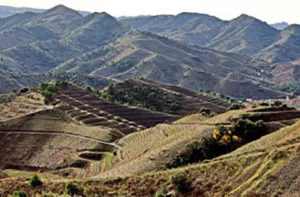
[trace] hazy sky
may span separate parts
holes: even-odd
[[[236,17],[243,13],[250,15],[270,23],[285,21],[289,23],[296,23],[300,24],[300,0],[0,0],[0,5],[7,5],[21,7],[48,8],[52,7],[58,4],[63,4],[74,9],[100,12],[105,11],[114,16],[128,16],[145,15],[168,14],[177,14],[181,12],[193,12],[204,13],[216,16],[222,19],[231,19]]]

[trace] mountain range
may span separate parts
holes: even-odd
[[[287,54],[280,53],[275,55],[271,48],[275,45],[281,44],[285,48],[291,48],[290,43],[282,41],[287,39],[287,37],[298,37],[297,31],[298,25],[290,25],[288,28],[286,23],[282,24],[282,25],[286,26],[281,30],[268,24],[253,17],[244,14],[230,21],[225,21],[215,17],[204,14],[192,13],[182,13],[177,15],[169,15],[147,16],[132,18],[120,18],[122,22],[142,31],[146,31],[171,38],[176,40],[190,44],[194,44],[228,52],[240,53],[262,59],[268,62],[275,63],[282,61],[291,61],[299,58],[299,55],[292,54],[294,50],[289,50]],[[262,50],[265,53],[261,54]]]
[[[224,21],[212,16],[194,13],[184,13],[174,16],[167,15],[117,19],[106,13],[92,13],[85,16],[76,11],[60,5],[40,13],[24,12],[0,19],[0,61],[1,79],[6,80],[8,76],[12,77],[0,91],[7,92],[32,84],[22,82],[22,76],[39,76],[43,74],[50,76],[58,76],[54,73],[60,73],[64,76],[69,76],[68,73],[78,73],[74,76],[84,76],[98,80],[122,80],[131,78],[142,77],[188,88],[194,90],[204,89],[224,93],[236,97],[259,98],[267,98],[284,97],[296,91],[292,88],[286,87],[288,84],[276,81],[277,71],[274,67],[280,63],[289,64],[299,59],[299,25],[292,25],[285,29],[280,31],[261,21],[245,14],[231,21]],[[289,80],[298,83],[298,71]],[[45,80],[56,79],[50,77]]]
[[[0,17],[6,17],[11,16],[15,14],[28,12],[39,13],[40,13],[45,11],[45,9],[30,8],[26,7],[18,7],[6,6],[0,5]],[[82,15],[86,15],[90,13],[86,11],[79,11]]]

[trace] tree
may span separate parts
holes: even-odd
[[[30,186],[34,187],[41,186],[43,184],[40,177],[36,174],[35,174],[30,178],[29,182]]]
[[[79,190],[77,184],[76,184],[72,181],[70,181],[66,183],[65,188],[67,194],[72,195],[73,195],[79,192]]]
[[[27,93],[29,90],[29,88],[24,88],[19,91],[21,94]]]

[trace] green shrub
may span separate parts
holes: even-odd
[[[265,102],[263,102],[258,105],[262,106],[269,106],[269,104]]]
[[[154,92],[150,92],[147,97],[149,100],[150,101],[155,101],[156,97],[156,93]]]
[[[272,106],[276,107],[280,107],[284,104],[280,101],[275,101],[272,105]]]
[[[22,94],[27,93],[29,90],[29,88],[24,88],[20,90],[19,93]]]
[[[190,190],[188,189],[190,188],[187,181],[187,174],[183,172],[181,172],[179,173],[175,174],[170,178],[170,182],[178,192],[183,193],[185,193]]]
[[[167,186],[168,182],[164,182],[166,183],[161,184],[160,188],[157,192],[156,190],[155,197],[166,197],[168,192]]]
[[[220,98],[224,99],[226,96],[225,95],[221,93],[219,96],[220,96]]]
[[[203,108],[200,109],[200,113],[203,115],[207,116],[211,114],[211,110],[208,108],[203,107]]]
[[[49,104],[51,100],[52,100],[55,95],[56,97],[56,93],[46,90],[45,90],[41,92],[43,93],[42,94],[45,98],[45,103],[48,104]]]
[[[48,87],[48,83],[43,83],[40,85],[43,90],[44,90]]]
[[[86,91],[91,92],[93,92],[92,88],[88,86],[86,87]]]
[[[266,134],[267,134],[267,130],[265,124],[263,120],[259,120],[255,122],[252,122],[251,120],[242,118],[240,119],[234,123],[232,131],[235,135],[240,136],[244,139],[245,142],[248,142],[257,139],[262,136]]]
[[[79,188],[78,188],[77,184],[76,184],[72,181],[70,181],[66,183],[65,188],[66,193],[70,195],[73,195],[79,192]]]
[[[211,137],[208,137],[204,138],[200,141],[194,141],[188,144],[186,144],[185,150],[179,154],[175,156],[171,162],[166,165],[167,168],[173,168],[183,166],[191,163],[195,163],[206,159],[210,159],[225,153],[228,152],[231,147],[227,144],[222,143],[222,141],[216,140]]]
[[[175,101],[171,103],[170,108],[171,111],[176,111],[180,109],[181,108],[181,104],[177,101]]]
[[[35,174],[30,178],[29,182],[30,186],[34,187],[41,186],[43,184],[41,180],[40,176],[39,176],[36,174]]]
[[[186,145],[185,149],[180,153],[173,158],[171,162],[166,165],[167,168],[173,168],[183,166],[188,164],[197,162],[202,161],[206,159],[211,159],[221,155],[229,152],[248,142],[255,140],[264,135],[267,134],[267,130],[264,121],[260,120],[253,122],[248,119],[244,119],[240,118],[233,126],[232,131],[227,128],[223,125],[218,125],[216,129],[213,131],[212,136],[203,138],[199,141],[194,141]]]
[[[21,190],[22,191],[17,191],[13,192],[12,197],[27,197],[27,196],[26,192]]]
[[[140,103],[139,102],[136,106],[140,108],[143,108],[143,105]]]
[[[236,110],[241,109],[246,107],[242,104],[237,103],[233,103],[229,108],[229,110]]]

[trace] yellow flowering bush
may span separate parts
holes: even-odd
[[[233,141],[236,142],[241,142],[241,138],[235,135],[233,135],[232,138]]]
[[[215,129],[213,133],[213,137],[215,140],[219,140],[221,136],[221,134],[219,130]]]

